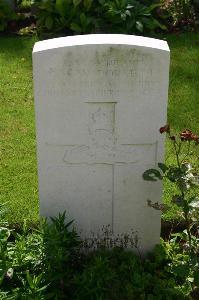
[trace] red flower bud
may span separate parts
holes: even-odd
[[[170,131],[170,126],[168,124],[164,126],[159,129],[159,131],[161,134],[165,132],[169,133]]]
[[[195,141],[197,145],[198,142],[199,144],[199,136],[195,134],[194,134],[189,130],[187,129],[183,131],[180,133],[181,140],[184,141]]]
[[[185,130],[180,133],[180,137],[183,142],[184,140],[187,141],[191,141],[192,139],[192,137],[193,133],[189,130],[187,129]]]

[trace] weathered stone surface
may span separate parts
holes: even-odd
[[[134,239],[137,234],[139,249],[144,252],[152,249],[155,244],[159,242],[160,228],[160,213],[147,206],[147,199],[160,202],[162,193],[162,186],[160,182],[152,183],[143,181],[142,174],[147,168],[154,167],[158,162],[163,160],[164,149],[163,138],[158,131],[159,127],[166,123],[169,64],[169,51],[167,43],[163,41],[136,36],[118,35],[88,35],[70,37],[48,40],[36,43],[33,52],[34,78],[39,176],[40,211],[42,215],[52,216],[64,210],[73,218],[82,237],[100,236],[102,228],[106,228],[114,239],[117,235],[130,234]]]

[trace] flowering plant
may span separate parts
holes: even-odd
[[[199,197],[197,194],[197,186],[199,186],[199,178],[198,174],[196,170],[191,164],[188,160],[190,155],[191,143],[195,146],[199,145],[199,135],[194,134],[191,130],[187,129],[183,131],[176,135],[172,135],[170,127],[168,124],[159,129],[160,134],[166,133],[168,137],[172,143],[175,156],[176,160],[176,165],[167,165],[162,163],[158,163],[158,169],[149,169],[144,172],[143,176],[144,180],[153,181],[161,180],[164,178],[168,179],[176,185],[178,192],[178,194],[172,196],[172,200],[176,205],[182,209],[182,216],[185,221],[186,226],[187,242],[187,248],[191,251],[195,250],[194,243],[195,238],[192,235],[192,229],[195,224],[197,224],[197,218],[193,217],[198,215],[199,209]],[[151,200],[148,200],[148,205],[161,210],[165,209],[165,205],[159,205],[158,203],[152,204]],[[186,142],[186,147],[184,148],[183,146]]]

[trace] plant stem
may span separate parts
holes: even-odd
[[[189,243],[189,249],[191,253],[192,247],[192,241],[190,227],[190,222],[188,214],[189,213],[184,211],[185,218],[187,230],[188,237]]]
[[[182,159],[182,163],[184,161],[186,157],[190,154],[190,141],[188,141],[189,145],[188,143],[188,148],[187,152],[183,158]]]
[[[184,191],[181,191],[181,192],[183,199],[183,209],[186,225],[187,232],[188,236],[189,248],[190,253],[192,249],[192,242],[191,231],[190,229],[191,227],[189,215],[189,210],[187,201],[185,199],[185,195]]]
[[[188,236],[189,244],[189,249],[191,253],[192,245],[192,241],[190,227],[189,210],[187,206],[188,205],[185,199],[185,194],[183,190],[181,188],[181,193],[184,205],[183,204],[183,209],[186,225],[187,232]],[[175,139],[173,142],[176,157],[177,163],[179,170],[181,170],[181,165],[179,157],[179,155],[181,148],[181,142],[178,146],[178,150],[177,148],[177,144]],[[190,148],[190,141],[188,147],[188,151],[187,155],[189,154]],[[171,138],[170,132],[169,134],[170,138]]]
[[[177,164],[179,168],[180,170],[181,168],[179,157],[179,153],[176,146],[176,141],[173,142],[173,143],[175,151],[176,156]]]

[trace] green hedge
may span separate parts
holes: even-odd
[[[197,29],[198,24],[199,4],[199,0],[175,0],[171,1],[163,0],[18,0],[14,1],[4,0],[0,0],[0,32],[5,31],[18,31],[25,26],[27,30],[32,23],[37,23],[37,32],[41,35],[53,36],[66,35],[96,33],[120,33],[129,34],[150,35],[155,32],[163,30],[174,31],[187,31]],[[29,13],[27,18],[24,12]],[[13,2],[13,5],[8,5]]]
[[[17,19],[17,15],[13,9],[11,5],[9,5],[9,1],[1,0],[0,1],[0,32],[5,30],[8,29],[9,23],[12,21]]]
[[[156,3],[148,5],[143,2],[148,2],[152,3],[153,1],[120,0],[75,0],[44,0],[42,1],[35,1],[36,12],[38,29],[40,33],[47,32],[54,34],[61,32],[72,34],[101,33],[117,33],[136,34],[151,33],[157,28],[166,29],[166,27],[159,22],[153,15],[154,10],[160,5]]]

